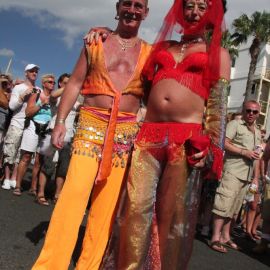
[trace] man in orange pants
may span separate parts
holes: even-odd
[[[65,119],[80,93],[84,95],[84,105],[81,110],[77,131],[74,139],[73,152],[66,181],[53,213],[44,246],[38,259],[32,269],[64,270],[68,268],[70,260],[77,238],[80,225],[92,190],[92,197],[91,206],[81,255],[75,269],[81,270],[98,269],[110,234],[116,207],[133,141],[138,130],[136,115],[140,105],[140,99],[143,95],[143,89],[141,79],[141,71],[152,47],[138,37],[138,32],[141,22],[148,15],[148,0],[119,0],[116,4],[118,26],[108,37],[103,44],[100,40],[97,45],[86,45],[82,51],[71,77],[65,89],[59,106],[56,124],[52,136],[52,144],[58,148],[62,147],[65,134]]]

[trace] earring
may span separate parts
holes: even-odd
[[[119,20],[119,18],[120,18],[118,14],[115,16],[115,20]]]

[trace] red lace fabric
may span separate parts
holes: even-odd
[[[143,75],[146,80],[152,82],[156,74],[157,68],[156,61],[157,53],[162,50],[168,48],[168,42],[171,38],[173,30],[183,35],[193,35],[195,36],[199,34],[203,31],[212,31],[212,37],[210,42],[207,47],[208,61],[204,71],[203,82],[204,86],[208,89],[217,82],[220,76],[220,43],[222,32],[222,28],[225,28],[223,22],[222,24],[224,14],[222,2],[221,0],[207,0],[208,7],[206,12],[198,24],[192,25],[184,20],[183,8],[186,0],[175,0],[173,5],[166,16],[153,47],[152,52],[143,70]],[[197,65],[196,62],[200,65],[201,59],[197,59],[193,58],[192,64]],[[190,80],[194,79],[191,75]]]
[[[155,122],[144,122],[134,142],[144,141],[143,142],[159,143],[168,140],[168,144],[169,143],[173,142],[177,144],[184,144],[184,142],[195,134],[197,135],[201,134],[202,130],[201,124],[190,123],[186,123],[172,122],[174,123],[167,122],[163,122],[159,123]]]
[[[188,88],[206,100],[209,95],[209,88],[206,88],[203,82],[203,75],[208,62],[208,54],[203,52],[199,52],[191,54],[184,58],[183,61],[177,64],[176,63],[172,55],[169,51],[165,50],[159,51],[154,59],[154,64],[158,66],[157,71],[153,80],[153,85],[159,81],[164,79],[173,78],[181,84]]]

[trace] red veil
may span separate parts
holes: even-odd
[[[121,238],[125,237],[126,206],[128,201],[128,196],[123,191],[119,206],[118,213],[113,227],[113,231],[104,256],[100,269],[105,270],[123,269],[120,266],[122,261],[126,262],[126,254],[132,255],[138,251],[143,252],[143,270],[159,270],[163,269],[182,270],[186,270],[192,250],[192,246],[196,224],[199,199],[198,195],[201,183],[200,170],[190,170],[183,161],[183,166],[180,174],[177,166],[170,169],[171,174],[169,178],[171,187],[176,188],[168,188],[166,180],[157,188],[156,193],[152,198],[158,198],[153,215],[148,220],[152,225],[151,235],[149,236],[150,242],[142,247],[138,244],[137,248],[130,253],[131,246],[128,250],[121,250]],[[209,60],[204,82],[209,87],[219,80],[220,72],[220,42],[222,30],[223,12],[222,0],[207,0],[208,8],[205,14],[199,23],[195,27],[184,21],[183,10],[185,0],[175,0],[173,5],[166,16],[153,48],[153,50],[143,72],[144,77],[151,82],[155,72],[155,55],[159,50],[168,46],[168,42],[163,41],[170,40],[173,30],[184,35],[195,35],[201,33],[204,29],[212,31],[212,37],[207,47],[207,51]],[[135,224],[135,228],[129,237],[136,244],[135,240],[139,237],[144,237],[140,229],[141,224]],[[162,213],[170,213],[165,223],[163,218],[159,219],[157,214],[162,207]],[[159,238],[159,231],[165,232]],[[168,232],[161,228],[169,228]],[[142,179],[144,182],[148,179]],[[133,238],[135,234],[137,238]],[[123,235],[120,233],[124,231]]]
[[[224,12],[222,0],[206,0],[208,6],[205,14],[198,24],[195,26],[184,20],[184,13],[183,11],[185,0],[175,0],[173,5],[167,14],[163,22],[163,24],[154,43],[152,52],[145,66],[143,73],[144,78],[148,81],[152,81],[155,71],[154,60],[156,52],[165,47],[164,42],[165,41],[171,40],[173,31],[183,35],[195,35],[202,32],[204,30],[212,33],[210,43],[208,47],[209,60],[204,79],[207,86],[213,85],[220,77],[220,45],[222,33],[222,30],[225,30],[225,25],[223,21]]]

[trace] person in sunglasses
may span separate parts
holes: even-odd
[[[53,74],[46,74],[41,77],[42,86],[42,90],[34,87],[31,92],[26,105],[25,112],[25,116],[24,129],[21,142],[20,149],[20,160],[18,166],[16,181],[16,186],[13,192],[14,195],[19,196],[22,194],[21,186],[23,178],[34,154],[35,154],[35,162],[33,170],[32,177],[31,190],[36,189],[37,185],[37,177],[42,161],[42,157],[37,151],[42,139],[45,135],[48,124],[52,117],[52,113],[50,103],[50,97],[51,93],[54,89],[55,82],[55,78]],[[42,195],[38,194],[37,203],[44,205],[48,205],[48,201],[44,198],[44,194]]]
[[[210,245],[213,250],[225,253],[227,252],[226,246],[233,249],[238,249],[238,246],[230,239],[230,230],[233,219],[237,216],[248,188],[251,183],[258,186],[259,166],[261,138],[261,134],[259,129],[256,125],[256,121],[259,116],[260,108],[260,104],[256,101],[250,100],[243,103],[242,119],[238,120],[233,120],[229,122],[226,129],[225,150],[225,155],[223,175],[220,185],[216,192],[213,210],[214,215],[213,224],[213,233]]]
[[[23,81],[16,81],[15,86],[12,90],[11,95],[9,102],[9,109],[13,112],[10,124],[5,137],[4,142],[3,151],[4,159],[3,159],[5,174],[5,178],[3,183],[2,188],[6,190],[9,190],[16,187],[16,178],[17,168],[19,156],[19,149],[24,129],[25,117],[25,111],[29,97],[33,89],[33,88],[40,89],[36,85],[36,81],[38,77],[39,66],[35,64],[27,64],[24,70],[25,74],[25,77]]]

